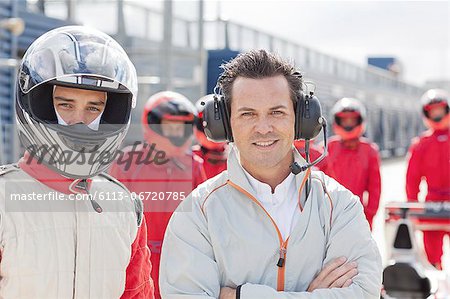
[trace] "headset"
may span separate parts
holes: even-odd
[[[309,140],[315,138],[320,132],[326,119],[322,116],[322,109],[318,98],[311,91],[308,95],[301,92],[296,104],[295,111],[295,140],[302,139]],[[219,94],[215,94],[213,100],[205,101],[205,108],[203,112],[203,124],[205,131],[205,133],[210,140],[217,142],[233,142],[233,138],[230,121],[230,112],[223,95]]]
[[[204,103],[205,108],[203,112],[203,124],[206,136],[211,140],[217,142],[233,142],[233,138],[230,120],[230,115],[229,106],[220,88],[217,85],[214,91],[214,98]],[[319,101],[312,90],[306,94],[302,91],[300,91],[295,108],[295,140],[302,139],[309,140],[315,138],[326,123],[325,119],[322,115],[322,109]],[[294,72],[300,79],[302,75],[298,72]],[[219,78],[218,83],[222,80]]]
[[[306,165],[300,165],[295,161],[290,167],[292,173],[296,175],[317,164],[324,159],[327,153],[326,119],[322,116],[322,109],[319,101],[312,91],[305,93],[301,90],[294,106],[295,114],[295,140],[302,139],[306,140]],[[204,105],[203,115],[203,125],[206,137],[211,140],[217,142],[234,142],[231,126],[229,106],[219,86],[221,79],[219,77],[218,84],[214,90],[214,98],[200,104]],[[309,141],[317,136],[323,128],[324,150],[321,156],[312,162],[309,162]],[[306,192],[307,199],[310,191],[310,185],[307,181]],[[293,73],[301,79],[300,71]]]
[[[204,113],[204,121],[203,125],[207,136],[210,140],[217,142],[233,142],[233,138],[230,121],[230,113],[228,104],[218,84],[214,90],[214,99],[201,104],[205,106]],[[319,101],[312,90],[306,94],[301,90],[295,106],[295,140],[302,139],[309,140],[314,138],[319,134],[325,120],[322,114],[322,109]],[[300,72],[293,73],[301,79]],[[217,84],[221,81],[220,77]]]

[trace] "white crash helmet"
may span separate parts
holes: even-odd
[[[445,90],[439,89],[430,89],[423,94],[420,100],[421,102],[423,115],[428,118],[428,109],[433,105],[438,104],[442,104],[446,109],[447,113],[449,112],[450,96]]]
[[[49,31],[34,41],[25,54],[19,69],[16,87],[16,119],[18,126],[20,141],[29,153],[48,167],[67,177],[74,178],[86,178],[94,176],[103,171],[109,166],[129,127],[131,111],[136,105],[137,87],[136,69],[121,46],[109,36],[99,31],[83,26],[66,26]],[[107,101],[98,130],[93,130],[84,124],[60,125],[59,126],[52,99],[54,85],[67,87],[107,92]]]
[[[334,119],[333,125],[333,129],[335,133],[345,140],[353,139],[362,136],[365,130],[366,122],[366,110],[363,104],[358,100],[354,98],[342,98],[334,105],[331,111]],[[358,121],[357,125],[354,127],[346,128],[342,126],[341,122],[342,118],[351,115],[357,117]]]

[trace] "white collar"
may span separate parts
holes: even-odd
[[[241,166],[252,188],[253,188],[257,195],[258,200],[264,203],[278,204],[282,202],[286,197],[288,195],[291,188],[295,188],[295,175],[291,173],[279,184],[275,188],[274,193],[272,193],[271,187],[267,184],[260,181],[256,179],[250,174]]]

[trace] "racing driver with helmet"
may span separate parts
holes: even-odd
[[[112,157],[120,145],[128,129],[131,111],[136,106],[137,82],[135,68],[120,45],[109,36],[101,32],[81,26],[68,26],[49,31],[33,42],[25,54],[19,69],[16,87],[16,119],[21,143],[25,149],[25,153],[18,163],[2,166],[0,173],[0,217],[1,261],[0,298],[153,298],[153,283],[150,276],[151,267],[149,250],[146,244],[146,225],[143,219],[142,203],[138,200],[133,200],[125,187],[113,178],[103,172],[109,165]],[[123,199],[119,201],[103,200],[112,194]]]

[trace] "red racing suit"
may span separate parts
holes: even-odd
[[[223,171],[227,169],[227,155],[225,147],[222,151],[214,150],[210,150],[206,148],[199,145],[194,145],[192,148],[192,152],[203,160],[203,166],[207,179],[211,178],[219,174]]]
[[[413,139],[408,155],[409,159],[406,177],[406,191],[408,200],[413,202],[418,201],[419,186],[422,180],[426,181],[428,190],[425,201],[450,201],[450,129],[445,130],[435,131],[429,130],[423,133],[420,137]],[[430,263],[435,264],[440,264],[443,252],[443,238],[446,233],[442,231],[424,231],[424,247]]]
[[[135,148],[128,147],[123,150],[124,154],[122,161],[116,160],[113,164],[110,170],[110,174],[121,182],[137,197],[143,198],[144,208],[144,216],[146,220],[148,229],[148,238],[147,243],[151,253],[152,270],[151,274],[152,278],[155,283],[155,298],[160,298],[159,287],[158,283],[160,258],[162,243],[166,228],[170,218],[173,212],[184,198],[188,196],[191,191],[201,183],[207,179],[203,167],[203,161],[195,155],[187,154],[176,157],[167,157],[158,162],[151,159],[143,158],[152,156],[150,145],[142,146],[142,144]]]
[[[380,164],[379,151],[377,145],[362,137],[355,139],[343,141],[337,136],[333,136],[330,140],[328,146],[328,162],[332,170],[331,176],[353,193],[359,197],[364,207],[364,213],[372,229],[372,221],[377,212],[379,205],[381,190]],[[366,191],[368,194],[367,198],[363,197]]]
[[[315,144],[311,141],[310,144],[310,162],[312,162],[317,159],[322,155],[323,151],[323,149],[319,146]],[[330,176],[331,176],[332,169],[331,168],[328,162],[328,156],[325,156],[325,157],[322,161],[315,165],[316,168],[321,171]],[[305,140],[294,140],[294,145],[303,158],[307,157],[306,156],[305,147]]]

